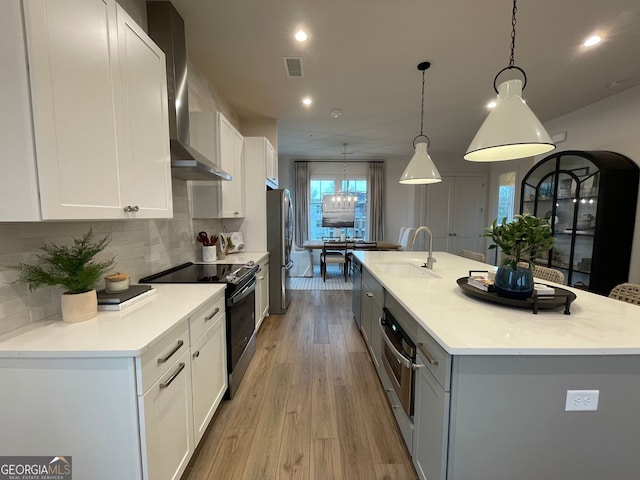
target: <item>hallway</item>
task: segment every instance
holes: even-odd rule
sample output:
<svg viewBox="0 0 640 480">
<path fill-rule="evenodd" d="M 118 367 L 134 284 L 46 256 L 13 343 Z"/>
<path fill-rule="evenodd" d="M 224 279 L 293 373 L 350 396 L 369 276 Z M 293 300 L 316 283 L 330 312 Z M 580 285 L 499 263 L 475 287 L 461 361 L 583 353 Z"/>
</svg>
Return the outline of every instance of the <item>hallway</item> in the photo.
<svg viewBox="0 0 640 480">
<path fill-rule="evenodd" d="M 328 480 L 414 480 L 416 476 L 362 339 L 353 321 L 351 313 L 351 291 L 292 291 L 292 300 L 286 315 L 271 315 L 265 319 L 257 338 L 257 351 L 234 399 L 223 402 L 197 452 L 182 480 L 281 479 Z"/>
</svg>

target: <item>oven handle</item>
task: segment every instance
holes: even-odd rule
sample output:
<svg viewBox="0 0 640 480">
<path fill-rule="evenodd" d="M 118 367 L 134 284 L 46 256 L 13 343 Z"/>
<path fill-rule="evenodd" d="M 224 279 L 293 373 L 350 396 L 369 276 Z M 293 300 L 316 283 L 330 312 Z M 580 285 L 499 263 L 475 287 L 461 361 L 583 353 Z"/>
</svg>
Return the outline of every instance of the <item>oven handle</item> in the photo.
<svg viewBox="0 0 640 480">
<path fill-rule="evenodd" d="M 238 303 L 255 291 L 256 281 L 255 276 L 250 283 L 239 292 L 228 299 L 228 306 L 232 306 Z"/>
<path fill-rule="evenodd" d="M 406 368 L 415 369 L 417 366 L 412 362 L 413 361 L 397 349 L 387 335 L 385 330 L 383 321 L 385 317 L 381 316 L 378 321 L 382 336 L 386 344 L 389 348 L 398 362 Z"/>
</svg>

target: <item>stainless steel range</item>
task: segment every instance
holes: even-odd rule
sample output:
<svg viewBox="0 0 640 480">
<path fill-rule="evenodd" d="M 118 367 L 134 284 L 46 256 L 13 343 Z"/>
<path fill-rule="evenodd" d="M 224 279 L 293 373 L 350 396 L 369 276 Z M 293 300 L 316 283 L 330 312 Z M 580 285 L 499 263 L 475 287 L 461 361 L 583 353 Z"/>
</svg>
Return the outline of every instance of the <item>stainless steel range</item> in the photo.
<svg viewBox="0 0 640 480">
<path fill-rule="evenodd" d="M 225 283 L 226 313 L 227 365 L 229 379 L 227 392 L 224 398 L 231 399 L 235 393 L 255 351 L 255 288 L 256 282 L 255 275 L 259 267 L 253 261 L 245 265 L 235 264 L 196 264 L 189 262 L 140 279 L 140 283 Z"/>
</svg>

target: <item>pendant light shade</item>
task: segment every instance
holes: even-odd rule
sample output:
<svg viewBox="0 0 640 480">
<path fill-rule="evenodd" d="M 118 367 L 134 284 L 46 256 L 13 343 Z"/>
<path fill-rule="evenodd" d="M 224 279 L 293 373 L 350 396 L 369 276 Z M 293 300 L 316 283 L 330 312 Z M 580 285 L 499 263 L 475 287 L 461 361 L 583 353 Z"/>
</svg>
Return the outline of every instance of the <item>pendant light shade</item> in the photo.
<svg viewBox="0 0 640 480">
<path fill-rule="evenodd" d="M 554 149 L 555 145 L 549 135 L 535 115 L 522 99 L 522 81 L 517 79 L 504 82 L 499 86 L 497 103 L 476 134 L 470 145 L 464 158 L 469 161 L 484 162 L 499 161 L 523 158 L 546 153 Z"/>
<path fill-rule="evenodd" d="M 423 184 L 436 183 L 442 180 L 439 173 L 427 151 L 427 143 L 421 142 L 416 144 L 415 149 L 415 153 L 401 177 L 399 183 L 404 184 Z"/>
<path fill-rule="evenodd" d="M 425 72 L 430 66 L 430 62 L 422 62 L 417 66 L 418 70 L 422 71 L 422 87 L 421 120 L 420 134 L 414 138 L 413 144 L 415 152 L 409 163 L 405 169 L 399 181 L 402 184 L 425 184 L 436 183 L 442 181 L 441 177 L 435 165 L 427 151 L 430 141 L 428 137 L 423 133 L 424 113 L 424 98 Z M 421 138 L 425 138 L 417 143 L 415 141 Z"/>
<path fill-rule="evenodd" d="M 508 66 L 499 71 L 494 80 L 494 89 L 498 95 L 498 102 L 483 123 L 470 144 L 464 157 L 466 160 L 480 162 L 502 161 L 523 158 L 546 153 L 556 148 L 551 138 L 535 115 L 522 99 L 522 92 L 526 86 L 527 76 L 523 69 L 515 65 L 516 16 L 517 10 L 517 0 L 513 0 L 510 54 Z M 524 83 L 518 79 L 504 81 L 497 89 L 496 82 L 502 72 L 516 69 L 524 76 Z"/>
</svg>

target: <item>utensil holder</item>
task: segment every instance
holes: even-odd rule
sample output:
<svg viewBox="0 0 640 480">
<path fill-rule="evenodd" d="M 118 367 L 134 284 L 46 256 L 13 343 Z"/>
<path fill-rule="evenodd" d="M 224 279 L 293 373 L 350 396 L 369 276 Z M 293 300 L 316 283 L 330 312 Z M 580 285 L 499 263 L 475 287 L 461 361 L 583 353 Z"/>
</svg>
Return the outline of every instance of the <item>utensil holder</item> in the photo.
<svg viewBox="0 0 640 480">
<path fill-rule="evenodd" d="M 215 262 L 217 259 L 216 247 L 215 245 L 213 246 L 203 246 L 202 249 L 202 261 L 205 262 Z"/>
</svg>

